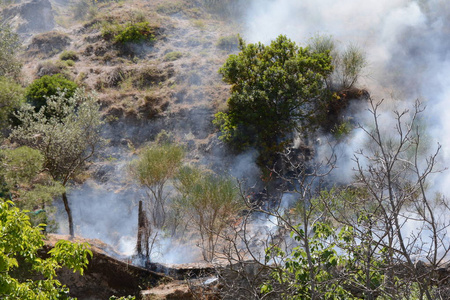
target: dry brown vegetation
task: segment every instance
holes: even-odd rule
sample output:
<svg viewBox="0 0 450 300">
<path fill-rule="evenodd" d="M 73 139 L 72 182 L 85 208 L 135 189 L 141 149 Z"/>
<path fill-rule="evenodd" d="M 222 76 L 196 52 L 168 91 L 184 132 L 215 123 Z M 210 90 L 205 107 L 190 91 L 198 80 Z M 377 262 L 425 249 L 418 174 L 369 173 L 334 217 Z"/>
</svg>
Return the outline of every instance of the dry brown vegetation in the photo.
<svg viewBox="0 0 450 300">
<path fill-rule="evenodd" d="M 34 36 L 27 48 L 24 68 L 26 81 L 30 82 L 34 79 L 46 75 L 61 73 L 85 87 L 98 93 L 107 120 L 148 120 L 165 114 L 166 117 L 181 118 L 186 114 L 186 110 L 194 110 L 199 106 L 203 111 L 206 107 L 212 116 L 219 109 L 223 109 L 228 93 L 227 87 L 222 83 L 217 71 L 232 49 L 223 45 L 224 37 L 235 36 L 233 25 L 228 25 L 216 15 L 210 4 L 199 1 L 170 1 L 96 2 L 82 1 L 65 7 L 59 2 L 54 4 L 55 18 L 59 25 L 54 31 Z M 124 26 L 137 22 L 148 22 L 153 30 L 155 38 L 154 42 L 146 42 L 117 44 L 111 37 L 118 26 Z M 77 54 L 78 60 L 61 61 L 60 56 L 63 51 Z M 37 57 L 48 59 L 38 62 Z"/>
</svg>

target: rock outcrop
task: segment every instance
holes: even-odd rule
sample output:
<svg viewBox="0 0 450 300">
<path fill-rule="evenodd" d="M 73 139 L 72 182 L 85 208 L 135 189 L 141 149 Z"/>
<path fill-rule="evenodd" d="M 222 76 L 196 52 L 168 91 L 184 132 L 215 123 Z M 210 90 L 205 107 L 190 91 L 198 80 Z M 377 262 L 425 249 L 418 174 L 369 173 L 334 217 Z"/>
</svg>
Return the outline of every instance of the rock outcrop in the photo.
<svg viewBox="0 0 450 300">
<path fill-rule="evenodd" d="M 31 0 L 7 7 L 1 11 L 0 15 L 2 22 L 8 24 L 19 34 L 38 33 L 53 30 L 55 26 L 54 14 L 53 13 L 52 6 L 49 0 Z"/>
</svg>

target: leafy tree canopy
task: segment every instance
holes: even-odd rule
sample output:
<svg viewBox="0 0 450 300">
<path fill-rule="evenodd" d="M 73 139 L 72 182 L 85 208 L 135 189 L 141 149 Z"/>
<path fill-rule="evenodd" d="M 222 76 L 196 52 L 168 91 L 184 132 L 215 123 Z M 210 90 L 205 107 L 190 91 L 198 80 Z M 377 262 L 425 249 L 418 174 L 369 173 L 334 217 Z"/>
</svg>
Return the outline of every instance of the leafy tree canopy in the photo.
<svg viewBox="0 0 450 300">
<path fill-rule="evenodd" d="M 231 96 L 228 101 L 228 111 L 216 114 L 215 124 L 219 126 L 222 133 L 222 139 L 235 145 L 240 149 L 250 146 L 273 153 L 279 150 L 287 139 L 289 134 L 303 126 L 307 127 L 313 124 L 315 109 L 318 103 L 322 100 L 325 89 L 324 79 L 332 72 L 331 58 L 328 51 L 320 53 L 311 51 L 307 48 L 301 48 L 285 36 L 281 35 L 267 46 L 260 43 L 254 44 L 246 44 L 240 39 L 240 54 L 230 56 L 219 72 L 226 83 L 231 84 Z"/>
<path fill-rule="evenodd" d="M 0 126 L 4 126 L 8 123 L 13 112 L 21 106 L 23 102 L 24 90 L 20 84 L 16 83 L 13 79 L 6 77 L 0 77 Z"/>
<path fill-rule="evenodd" d="M 59 91 L 57 95 L 49 97 L 46 105 L 36 112 L 29 104 L 25 106 L 18 112 L 17 117 L 22 124 L 15 128 L 11 134 L 11 138 L 21 144 L 38 150 L 44 155 L 44 167 L 53 179 L 65 186 L 81 172 L 85 169 L 87 163 L 97 152 L 104 143 L 104 139 L 101 138 L 100 133 L 102 122 L 97 99 L 94 95 L 85 93 L 83 89 L 77 89 L 73 96 L 68 98 L 65 92 Z M 70 235 L 74 236 L 74 229 L 71 212 L 66 193 L 63 191 L 62 195 L 66 210 L 68 214 Z"/>
<path fill-rule="evenodd" d="M 0 299 L 70 299 L 67 294 L 68 289 L 59 282 L 56 277 L 56 270 L 64 266 L 79 272 L 82 274 L 88 263 L 88 257 L 93 255 L 87 243 L 77 244 L 62 240 L 57 243 L 53 249 L 49 251 L 47 258 L 43 258 L 38 255 L 38 251 L 44 246 L 43 235 L 40 227 L 32 227 L 26 212 L 16 208 L 12 202 L 0 200 L 0 233 L 2 237 L 0 241 Z"/>
<path fill-rule="evenodd" d="M 55 181 L 45 172 L 43 172 L 44 156 L 37 150 L 24 146 L 14 149 L 4 149 L 0 150 L 0 183 L 2 184 L 0 197 L 7 197 L 14 201 L 15 205 L 21 209 L 34 210 L 30 215 L 30 220 L 33 225 L 37 225 L 41 223 L 46 223 L 45 230 L 52 230 L 56 229 L 56 223 L 47 219 L 52 210 L 48 205 L 52 202 L 55 196 L 60 195 L 66 190 L 60 183 Z"/>
</svg>

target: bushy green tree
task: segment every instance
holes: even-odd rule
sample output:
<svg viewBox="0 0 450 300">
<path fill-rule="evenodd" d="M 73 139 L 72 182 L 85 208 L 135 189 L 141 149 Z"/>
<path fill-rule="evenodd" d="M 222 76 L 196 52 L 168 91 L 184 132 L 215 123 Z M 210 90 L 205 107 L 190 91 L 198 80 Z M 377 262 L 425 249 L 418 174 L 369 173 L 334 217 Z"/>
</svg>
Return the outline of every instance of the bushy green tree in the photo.
<svg viewBox="0 0 450 300">
<path fill-rule="evenodd" d="M 65 97 L 69 98 L 73 96 L 77 88 L 77 84 L 70 80 L 64 77 L 60 74 L 56 74 L 51 76 L 45 75 L 35 80 L 27 87 L 25 96 L 27 101 L 34 106 L 36 111 L 38 111 L 47 104 L 47 99 L 52 96 L 58 95 L 59 91 L 64 91 Z M 53 113 L 47 109 L 46 111 L 47 115 Z"/>
<path fill-rule="evenodd" d="M 37 150 L 24 146 L 14 149 L 4 149 L 0 150 L 0 181 L 2 185 L 2 197 L 7 197 L 14 201 L 15 205 L 21 209 L 31 210 L 30 215 L 30 219 L 33 225 L 37 225 L 44 222 L 47 226 L 43 228 L 50 231 L 54 229 L 55 222 L 48 220 L 48 215 L 53 211 L 50 205 L 55 197 L 62 194 L 65 190 L 63 186 L 58 182 L 53 180 L 44 170 L 44 156 Z"/>
<path fill-rule="evenodd" d="M 177 177 L 177 182 L 176 186 L 180 194 L 177 204 L 181 207 L 181 211 L 187 216 L 195 229 L 201 235 L 203 255 L 206 261 L 212 261 L 215 256 L 215 249 L 220 237 L 227 226 L 236 216 L 238 212 L 242 209 L 242 204 L 239 197 L 239 191 L 235 182 L 230 178 L 215 175 L 201 170 L 197 168 L 187 167 L 183 167 L 180 171 Z"/>
<path fill-rule="evenodd" d="M 20 84 L 16 83 L 13 79 L 6 77 L 0 77 L 0 126 L 5 127 L 9 122 L 13 112 L 21 106 L 24 101 L 24 90 Z"/>
<path fill-rule="evenodd" d="M 139 154 L 139 158 L 131 162 L 129 169 L 133 177 L 146 189 L 148 196 L 148 209 L 150 213 L 151 221 L 153 226 L 160 229 L 165 225 L 166 217 L 166 208 L 167 192 L 165 188 L 168 181 L 173 178 L 180 167 L 185 154 L 182 147 L 173 143 L 163 142 L 163 144 L 157 144 L 146 148 Z"/>
<path fill-rule="evenodd" d="M 228 111 L 216 114 L 215 124 L 219 126 L 222 133 L 222 139 L 233 144 L 239 148 L 254 147 L 270 155 L 281 150 L 282 146 L 289 140 L 289 135 L 295 130 L 303 131 L 305 127 L 312 125 L 317 104 L 324 99 L 325 84 L 324 80 L 332 71 L 331 58 L 328 52 L 320 53 L 311 51 L 307 48 L 301 48 L 285 36 L 281 35 L 268 45 L 259 44 L 246 44 L 240 39 L 240 54 L 230 56 L 219 72 L 225 82 L 231 85 L 231 96 L 228 100 Z"/>
<path fill-rule="evenodd" d="M 0 76 L 8 76 L 13 77 L 17 79 L 20 73 L 21 68 L 22 64 L 17 57 L 17 53 L 21 46 L 20 38 L 9 26 L 5 25 L 1 25 L 0 28 Z"/>
<path fill-rule="evenodd" d="M 49 97 L 46 105 L 36 112 L 32 106 L 26 106 L 16 115 L 22 124 L 15 128 L 11 134 L 11 138 L 23 145 L 39 150 L 44 155 L 44 166 L 53 179 L 59 182 L 66 187 L 72 179 L 85 169 L 86 163 L 92 159 L 104 142 L 100 134 L 100 128 L 103 123 L 99 110 L 100 106 L 95 96 L 87 93 L 81 89 L 77 89 L 72 97 L 67 97 L 66 93 L 60 91 L 58 95 Z M 66 192 L 62 196 L 69 221 L 69 233 L 74 236 L 74 230 L 72 216 Z"/>
<path fill-rule="evenodd" d="M 55 247 L 48 252 L 48 256 L 40 256 L 39 251 L 44 247 L 44 236 L 41 232 L 41 227 L 31 227 L 29 218 L 26 213 L 20 210 L 10 201 L 0 200 L 0 233 L 1 237 L 0 242 L 0 299 L 68 299 L 68 289 L 57 280 L 56 270 L 64 266 L 82 274 L 88 263 L 88 259 L 92 254 L 87 243 L 77 244 L 62 240 L 56 243 Z"/>
</svg>

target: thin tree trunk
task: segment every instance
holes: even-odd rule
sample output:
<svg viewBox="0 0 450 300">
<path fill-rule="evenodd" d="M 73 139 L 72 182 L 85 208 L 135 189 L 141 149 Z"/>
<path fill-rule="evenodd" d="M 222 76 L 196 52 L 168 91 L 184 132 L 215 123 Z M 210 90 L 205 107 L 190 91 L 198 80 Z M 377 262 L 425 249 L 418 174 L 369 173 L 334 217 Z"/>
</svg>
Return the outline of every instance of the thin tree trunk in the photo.
<svg viewBox="0 0 450 300">
<path fill-rule="evenodd" d="M 67 212 L 69 225 L 69 232 L 72 239 L 74 236 L 74 228 L 73 224 L 72 213 L 69 205 L 67 195 L 65 191 L 62 195 L 62 197 L 66 212 Z"/>
<path fill-rule="evenodd" d="M 147 229 L 145 225 L 145 217 L 143 209 L 143 205 L 142 201 L 139 201 L 138 220 L 138 226 L 137 245 L 136 247 L 137 253 L 140 257 L 143 253 L 142 246 L 142 237 L 144 233 L 145 229 L 146 231 Z M 147 243 L 149 242 L 147 241 L 146 241 Z"/>
</svg>

